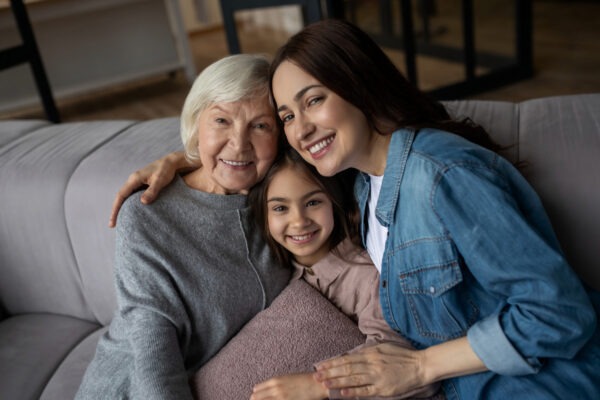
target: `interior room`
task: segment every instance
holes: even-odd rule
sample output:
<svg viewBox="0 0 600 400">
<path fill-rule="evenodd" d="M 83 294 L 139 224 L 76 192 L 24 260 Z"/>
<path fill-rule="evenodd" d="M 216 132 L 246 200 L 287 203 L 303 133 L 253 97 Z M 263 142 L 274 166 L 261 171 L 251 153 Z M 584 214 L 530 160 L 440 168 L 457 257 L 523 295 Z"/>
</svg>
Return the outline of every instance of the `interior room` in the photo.
<svg viewBox="0 0 600 400">
<path fill-rule="evenodd" d="M 600 316 L 600 23 L 599 0 L 0 0 L 0 399 L 49 400 L 114 398 L 231 400 L 283 398 L 278 389 L 316 399 L 343 397 L 449 399 L 599 399 Z M 306 24 L 326 17 L 348 19 L 363 29 L 422 93 L 407 85 L 376 48 L 364 47 L 365 35 L 334 19 L 303 32 L 319 32 L 320 46 L 303 46 L 304 59 L 280 63 L 272 83 L 285 124 L 286 147 L 267 95 L 269 61 L 263 57 L 236 56 L 212 70 L 206 67 L 234 52 L 271 54 Z M 200 70 L 209 93 L 194 90 L 190 107 L 181 107 Z M 158 196 L 141 197 L 158 182 L 164 186 Z M 309 74 L 302 70 L 303 62 L 321 61 Z M 375 90 L 354 91 L 367 85 Z"/>
<path fill-rule="evenodd" d="M 219 5 L 217 0 L 188 0 L 157 2 L 140 1 L 106 2 L 89 1 L 87 6 L 69 4 L 68 0 L 26 1 L 34 32 L 39 33 L 38 44 L 62 121 L 126 118 L 146 119 L 178 115 L 193 76 L 207 65 L 229 53 Z M 596 17 L 600 12 L 600 2 L 592 0 L 565 1 L 557 0 L 533 0 L 531 4 L 530 71 L 527 77 L 490 87 L 475 82 L 470 92 L 445 94 L 444 98 L 466 98 L 517 101 L 538 97 L 600 91 L 600 45 L 597 39 L 600 29 Z M 414 66 L 418 87 L 430 91 L 465 79 L 463 44 L 462 2 L 458 0 L 412 1 L 412 20 L 416 46 Z M 489 72 L 491 63 L 514 59 L 516 50 L 515 6 L 520 1 L 474 0 L 472 5 L 475 58 L 473 73 L 477 76 Z M 270 54 L 303 24 L 300 9 L 297 5 L 239 11 L 235 14 L 237 30 L 242 52 L 258 52 Z M 351 0 L 339 2 L 343 5 L 342 15 L 374 35 L 403 72 L 407 73 L 403 44 L 400 1 Z M 43 118 L 44 114 L 28 66 L 22 65 L 0 72 L 0 118 Z M 0 1 L 0 28 L 8 34 L 0 34 L 0 47 L 16 44 L 18 39 L 7 1 Z M 115 15 L 124 20 L 121 24 L 113 23 L 114 36 L 107 36 L 102 30 Z M 148 26 L 127 20 L 127 14 L 138 21 L 147 15 Z M 145 42 L 135 41 L 135 36 L 148 36 Z M 73 64 L 69 70 L 57 65 Z M 94 69 L 106 70 L 105 76 Z M 143 48 L 150 41 L 156 45 Z M 59 30 L 53 37 L 51 29 Z"/>
</svg>

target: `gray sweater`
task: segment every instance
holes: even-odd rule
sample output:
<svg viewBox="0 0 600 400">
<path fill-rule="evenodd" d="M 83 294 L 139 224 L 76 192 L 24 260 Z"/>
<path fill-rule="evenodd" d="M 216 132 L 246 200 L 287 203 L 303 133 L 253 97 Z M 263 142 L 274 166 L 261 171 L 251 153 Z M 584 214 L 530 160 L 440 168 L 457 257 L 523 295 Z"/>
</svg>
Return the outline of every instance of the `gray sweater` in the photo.
<svg viewBox="0 0 600 400">
<path fill-rule="evenodd" d="M 115 273 L 118 308 L 108 331 L 100 340 L 93 360 L 87 370 L 76 399 L 192 399 L 188 377 L 208 360 L 253 316 L 268 306 L 289 281 L 290 270 L 277 265 L 258 231 L 250 222 L 245 196 L 208 194 L 188 188 L 179 177 L 151 206 L 141 205 L 138 193 L 127 200 L 119 214 L 117 230 Z"/>
</svg>

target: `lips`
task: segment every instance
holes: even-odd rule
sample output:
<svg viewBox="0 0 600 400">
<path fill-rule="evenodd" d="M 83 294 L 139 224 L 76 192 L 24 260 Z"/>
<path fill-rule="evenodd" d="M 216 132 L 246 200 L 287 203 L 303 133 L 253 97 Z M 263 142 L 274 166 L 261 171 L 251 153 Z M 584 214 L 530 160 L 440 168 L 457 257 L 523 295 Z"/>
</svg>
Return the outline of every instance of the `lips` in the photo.
<svg viewBox="0 0 600 400">
<path fill-rule="evenodd" d="M 252 162 L 246 161 L 238 161 L 221 159 L 222 162 L 227 165 L 234 167 L 245 167 L 251 164 L 252 164 Z"/>
<path fill-rule="evenodd" d="M 332 135 L 322 140 L 307 147 L 307 149 L 311 155 L 316 155 L 328 146 L 334 141 L 336 135 Z"/>
</svg>

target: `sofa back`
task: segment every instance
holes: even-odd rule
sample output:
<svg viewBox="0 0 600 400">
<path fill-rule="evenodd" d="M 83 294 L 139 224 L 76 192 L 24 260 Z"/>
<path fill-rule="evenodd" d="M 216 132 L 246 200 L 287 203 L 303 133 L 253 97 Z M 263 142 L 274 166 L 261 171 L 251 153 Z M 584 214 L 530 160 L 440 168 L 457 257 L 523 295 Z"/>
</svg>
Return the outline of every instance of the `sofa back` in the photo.
<svg viewBox="0 0 600 400">
<path fill-rule="evenodd" d="M 0 121 L 0 309 L 0 315 L 45 312 L 69 315 L 105 324 L 110 321 L 116 305 L 113 284 L 114 230 L 107 228 L 108 217 L 115 193 L 131 172 L 167 153 L 181 148 L 178 117 L 143 122 L 123 121 L 100 121 L 53 125 L 40 121 Z M 519 104 L 471 100 L 446 102 L 450 112 L 456 116 L 468 116 L 484 126 L 501 145 L 512 145 L 505 154 L 511 161 L 525 161 L 529 165 L 522 171 L 540 195 L 554 225 L 568 259 L 583 280 L 600 290 L 600 207 L 600 94 L 530 100 Z"/>
<path fill-rule="evenodd" d="M 181 148 L 178 117 L 144 122 L 122 121 L 108 121 L 69 123 L 54 125 L 37 121 L 0 121 L 0 245 L 0 307 L 10 315 L 26 313 L 52 313 L 68 315 L 105 324 L 110 321 L 116 305 L 113 284 L 114 230 L 107 228 L 108 217 L 114 195 L 130 173 L 167 152 Z"/>
<path fill-rule="evenodd" d="M 521 171 L 540 196 L 568 260 L 580 277 L 589 285 L 600 291 L 600 94 L 586 94 L 535 99 L 516 104 L 501 102 L 479 101 L 467 101 L 449 102 L 448 107 L 454 115 L 467 115 L 482 125 L 503 145 L 517 144 L 506 153 L 508 160 L 526 163 Z"/>
</svg>

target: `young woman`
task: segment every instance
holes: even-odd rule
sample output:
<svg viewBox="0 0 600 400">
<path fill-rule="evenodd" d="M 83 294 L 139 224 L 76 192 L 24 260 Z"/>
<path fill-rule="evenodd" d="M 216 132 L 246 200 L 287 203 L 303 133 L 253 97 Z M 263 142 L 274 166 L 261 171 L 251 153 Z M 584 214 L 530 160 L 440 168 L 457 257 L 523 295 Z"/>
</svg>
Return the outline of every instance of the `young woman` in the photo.
<svg viewBox="0 0 600 400">
<path fill-rule="evenodd" d="M 361 237 L 376 267 L 380 270 L 380 299 L 386 323 L 409 339 L 417 351 L 386 343 L 320 363 L 315 378 L 347 397 L 398 395 L 439 380 L 448 399 L 529 399 L 600 398 L 600 385 L 596 371 L 600 361 L 600 333 L 597 322 L 599 293 L 585 288 L 566 261 L 538 196 L 515 168 L 493 151 L 497 149 L 482 129 L 465 121 L 452 121 L 443 106 L 410 85 L 385 54 L 363 31 L 344 21 L 327 20 L 310 25 L 291 38 L 280 50 L 271 65 L 271 92 L 289 144 L 322 174 L 330 176 L 348 169 L 358 170 L 354 191 L 360 207 Z M 120 195 L 132 190 L 134 181 L 154 180 L 153 166 L 126 184 Z"/>
<path fill-rule="evenodd" d="M 412 348 L 409 343 L 390 328 L 383 318 L 379 301 L 379 275 L 360 243 L 358 232 L 358 210 L 352 194 L 343 184 L 341 176 L 325 177 L 320 175 L 293 150 L 289 149 L 271 168 L 262 182 L 254 187 L 249 196 L 250 205 L 267 242 L 282 264 L 294 266 L 293 279 L 304 279 L 356 322 L 362 333 L 366 335 L 366 346 L 386 342 L 392 342 L 403 348 Z M 339 391 L 329 390 L 314 379 L 312 373 L 300 373 L 271 379 L 256 386 L 250 400 L 320 400 L 325 398 L 336 399 L 341 398 Z M 411 392 L 409 396 L 422 398 L 434 395 L 440 385 L 430 385 Z M 442 394 L 435 398 L 443 399 Z"/>
<path fill-rule="evenodd" d="M 361 210 L 362 239 L 381 274 L 380 296 L 385 320 L 423 350 L 413 351 L 387 343 L 320 364 L 316 377 L 328 387 L 342 389 L 343 396 L 396 395 L 418 386 L 441 380 L 448 399 L 558 398 L 600 398 L 600 387 L 595 370 L 600 360 L 600 348 L 596 314 L 585 288 L 565 260 L 539 198 L 516 169 L 492 151 L 494 146 L 484 131 L 465 122 L 452 121 L 442 106 L 411 86 L 376 44 L 363 32 L 347 22 L 330 20 L 313 24 L 290 39 L 279 51 L 271 65 L 271 90 L 288 142 L 323 175 L 330 176 L 350 168 L 360 171 L 355 183 L 355 194 Z"/>
</svg>

